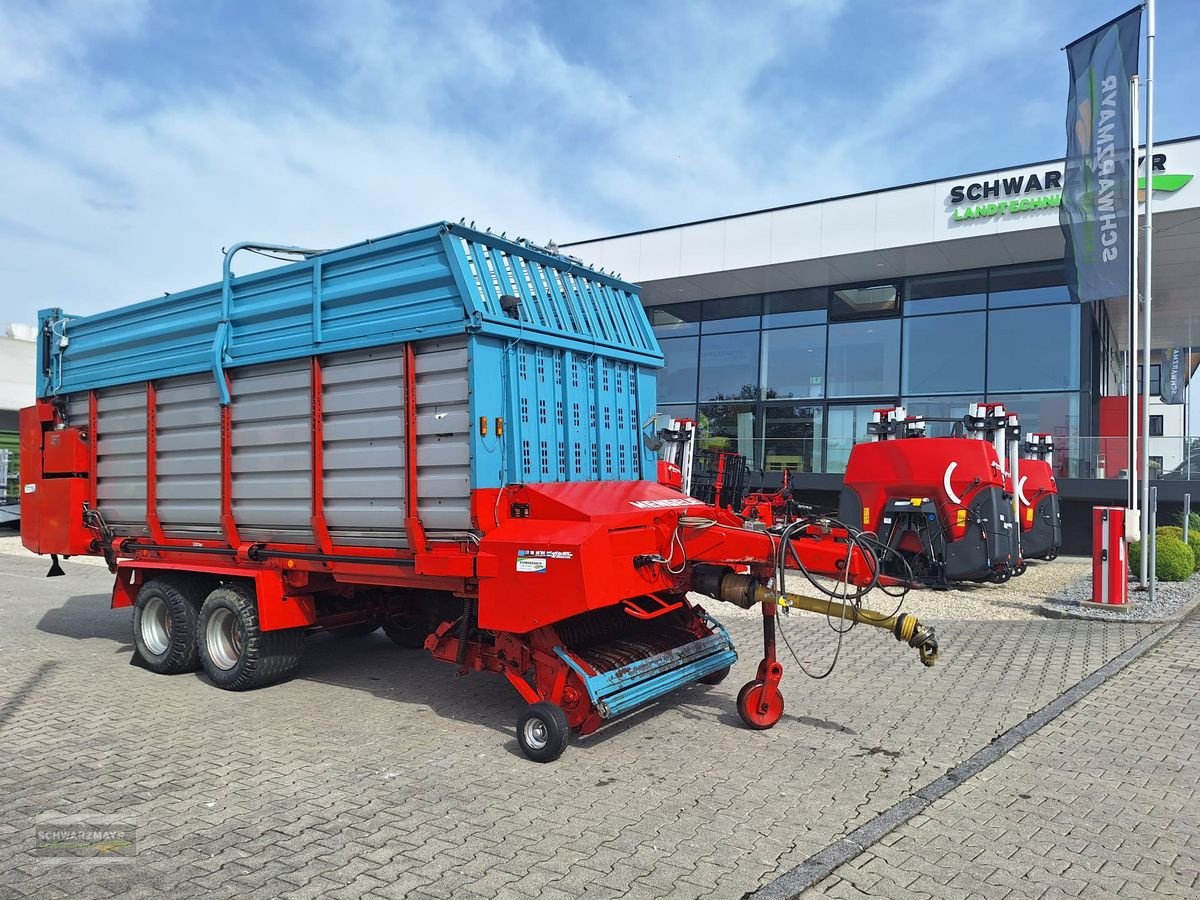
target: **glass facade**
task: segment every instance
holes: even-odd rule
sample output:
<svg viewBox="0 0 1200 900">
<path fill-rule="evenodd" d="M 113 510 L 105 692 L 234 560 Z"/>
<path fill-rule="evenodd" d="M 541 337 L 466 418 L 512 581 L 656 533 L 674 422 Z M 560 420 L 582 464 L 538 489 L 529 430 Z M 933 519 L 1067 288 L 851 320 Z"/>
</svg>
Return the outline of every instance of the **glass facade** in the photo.
<svg viewBox="0 0 1200 900">
<path fill-rule="evenodd" d="M 1003 402 L 1022 416 L 1022 431 L 1047 431 L 1068 445 L 1087 429 L 1094 366 L 1093 352 L 1082 344 L 1095 330 L 1067 294 L 1062 261 L 912 277 L 885 284 L 838 285 L 667 305 L 648 310 L 668 363 L 659 376 L 660 411 L 671 416 L 699 418 L 702 444 L 741 452 L 755 469 L 837 473 L 843 471 L 852 445 L 864 439 L 872 409 L 903 403 L 912 414 L 958 420 L 972 401 Z M 950 434 L 951 423 L 929 423 L 929 434 Z"/>
<path fill-rule="evenodd" d="M 902 392 L 906 395 L 965 392 L 983 392 L 985 384 L 985 356 L 983 352 L 986 345 L 987 317 L 984 311 L 915 317 L 904 323 Z"/>
<path fill-rule="evenodd" d="M 854 397 L 892 395 L 896 394 L 899 381 L 900 349 L 900 319 L 881 319 L 877 320 L 837 323 L 829 326 L 827 392 L 828 397 Z"/>
</svg>

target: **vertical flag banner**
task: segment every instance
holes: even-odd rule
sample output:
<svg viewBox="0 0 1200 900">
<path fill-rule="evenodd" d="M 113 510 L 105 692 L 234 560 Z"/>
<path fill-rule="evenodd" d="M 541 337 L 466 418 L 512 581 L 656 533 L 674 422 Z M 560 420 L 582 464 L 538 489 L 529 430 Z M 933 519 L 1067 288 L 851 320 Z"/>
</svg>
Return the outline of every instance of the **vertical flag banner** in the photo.
<svg viewBox="0 0 1200 900">
<path fill-rule="evenodd" d="M 1191 354 L 1183 348 L 1176 347 L 1165 351 L 1160 380 L 1160 396 L 1163 403 L 1173 405 L 1184 404 L 1186 397 L 1185 391 L 1188 381 L 1188 360 Z"/>
<path fill-rule="evenodd" d="M 1138 6 L 1066 47 L 1070 72 L 1070 89 L 1066 122 L 1067 150 L 1060 220 L 1066 242 L 1066 270 L 1068 285 L 1075 302 L 1086 302 L 1127 296 L 1130 279 L 1130 180 L 1135 174 L 1135 161 L 1131 159 L 1130 78 L 1137 73 L 1142 8 Z"/>
</svg>

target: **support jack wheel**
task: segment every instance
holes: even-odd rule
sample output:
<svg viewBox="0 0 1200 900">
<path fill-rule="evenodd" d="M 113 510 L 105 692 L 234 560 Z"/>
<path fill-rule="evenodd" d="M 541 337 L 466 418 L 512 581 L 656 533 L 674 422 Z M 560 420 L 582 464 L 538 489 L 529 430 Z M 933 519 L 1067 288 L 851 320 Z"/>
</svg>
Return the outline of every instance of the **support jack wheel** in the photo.
<svg viewBox="0 0 1200 900">
<path fill-rule="evenodd" d="M 517 739 L 522 752 L 531 760 L 544 763 L 558 759 L 566 749 L 569 733 L 569 728 L 565 713 L 560 707 L 554 704 L 542 701 L 529 705 L 519 716 L 517 724 Z"/>
<path fill-rule="evenodd" d="M 752 681 L 743 686 L 737 698 L 737 707 L 739 715 L 748 727 L 755 730 L 766 730 L 775 725 L 781 718 L 784 710 L 784 699 L 777 686 L 767 686 L 758 681 Z"/>
</svg>

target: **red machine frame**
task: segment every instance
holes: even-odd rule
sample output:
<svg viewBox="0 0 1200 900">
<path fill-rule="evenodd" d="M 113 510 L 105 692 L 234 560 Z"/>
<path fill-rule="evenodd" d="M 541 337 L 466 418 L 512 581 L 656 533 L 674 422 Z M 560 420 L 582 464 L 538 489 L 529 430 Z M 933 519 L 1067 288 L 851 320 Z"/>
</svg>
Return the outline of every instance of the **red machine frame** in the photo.
<svg viewBox="0 0 1200 900">
<path fill-rule="evenodd" d="M 762 604 L 765 658 L 738 702 L 743 719 L 753 728 L 771 727 L 782 713 L 781 666 L 775 656 L 774 616 L 777 603 L 845 616 L 887 629 L 919 650 L 928 665 L 937 657 L 932 629 L 915 629 L 915 618 L 875 619 L 855 603 L 840 610 L 827 600 L 749 594 L 743 586 L 725 587 L 724 574 L 745 572 L 761 587 L 785 564 L 777 535 L 746 528 L 740 517 L 651 482 L 587 482 L 520 485 L 474 491 L 471 501 L 476 535 L 428 536 L 419 517 L 417 465 L 406 466 L 405 522 L 410 549 L 386 549 L 335 543 L 324 516 L 321 420 L 321 360 L 312 359 L 312 544 L 251 541 L 240 535 L 233 504 L 232 407 L 221 407 L 220 538 L 172 538 L 165 533 L 157 510 L 155 384 L 147 383 L 146 536 L 114 536 L 97 507 L 97 396 L 90 391 L 86 426 L 68 421 L 65 406 L 42 400 L 21 412 L 22 473 L 25 512 L 22 537 L 31 551 L 56 554 L 104 554 L 115 573 L 112 607 L 132 607 L 144 586 L 161 574 L 189 576 L 206 590 L 232 582 L 252 588 L 260 630 L 266 634 L 304 628 L 332 629 L 405 619 L 433 594 L 432 620 L 416 623 L 425 648 L 460 670 L 501 672 L 529 704 L 559 707 L 570 729 L 585 735 L 601 725 L 605 709 L 588 695 L 588 679 L 601 673 L 583 657 L 564 652 L 562 633 L 604 610 L 620 610 L 622 623 L 655 622 L 702 640 L 721 628 L 685 598 L 688 590 L 706 588 L 709 596 L 743 605 Z M 807 557 L 822 559 L 856 584 L 871 581 L 874 563 L 841 532 L 816 526 L 795 534 Z M 405 445 L 409 460 L 418 458 L 413 346 L 405 345 Z M 535 594 L 526 575 L 540 573 Z"/>
</svg>

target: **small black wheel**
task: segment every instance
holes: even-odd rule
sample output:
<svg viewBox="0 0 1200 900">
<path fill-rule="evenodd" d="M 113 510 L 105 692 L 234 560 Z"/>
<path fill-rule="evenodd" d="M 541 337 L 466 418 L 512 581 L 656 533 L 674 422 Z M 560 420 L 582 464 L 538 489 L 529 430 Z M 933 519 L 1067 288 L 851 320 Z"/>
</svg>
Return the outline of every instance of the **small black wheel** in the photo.
<svg viewBox="0 0 1200 900">
<path fill-rule="evenodd" d="M 1019 577 L 1026 573 L 1028 566 L 1027 562 L 1023 559 L 1022 559 L 1013 570 L 1012 575 L 1015 577 Z"/>
<path fill-rule="evenodd" d="M 542 701 L 528 706 L 519 716 L 517 726 L 517 739 L 523 753 L 531 760 L 542 763 L 554 761 L 562 755 L 568 743 L 569 729 L 565 713 L 556 705 Z"/>
<path fill-rule="evenodd" d="M 397 645 L 409 649 L 422 649 L 426 639 L 431 632 L 428 622 L 428 618 L 423 616 L 396 616 L 385 621 L 382 626 L 385 634 Z"/>
<path fill-rule="evenodd" d="M 1048 562 L 1054 560 L 1058 557 L 1059 553 L 1058 548 L 1052 548 L 1042 555 L 1042 559 Z"/>
<path fill-rule="evenodd" d="M 726 666 L 698 679 L 698 683 L 714 686 L 720 684 L 730 674 L 730 667 Z"/>
<path fill-rule="evenodd" d="M 135 645 L 148 670 L 161 674 L 177 674 L 192 671 L 199 667 L 196 640 L 199 603 L 200 597 L 190 590 L 191 583 L 167 578 L 155 578 L 145 583 L 139 591 L 134 605 L 133 630 Z"/>
<path fill-rule="evenodd" d="M 996 584 L 1002 584 L 1006 583 L 1010 580 L 1012 571 L 1006 567 L 995 571 L 990 575 L 990 580 Z"/>
<path fill-rule="evenodd" d="M 249 690 L 284 680 L 292 675 L 299 663 L 303 644 L 303 629 L 295 628 L 263 632 L 260 627 L 253 589 L 239 584 L 231 583 L 217 588 L 209 594 L 200 610 L 197 637 L 199 656 L 206 674 L 218 688 L 235 691 Z"/>
</svg>

